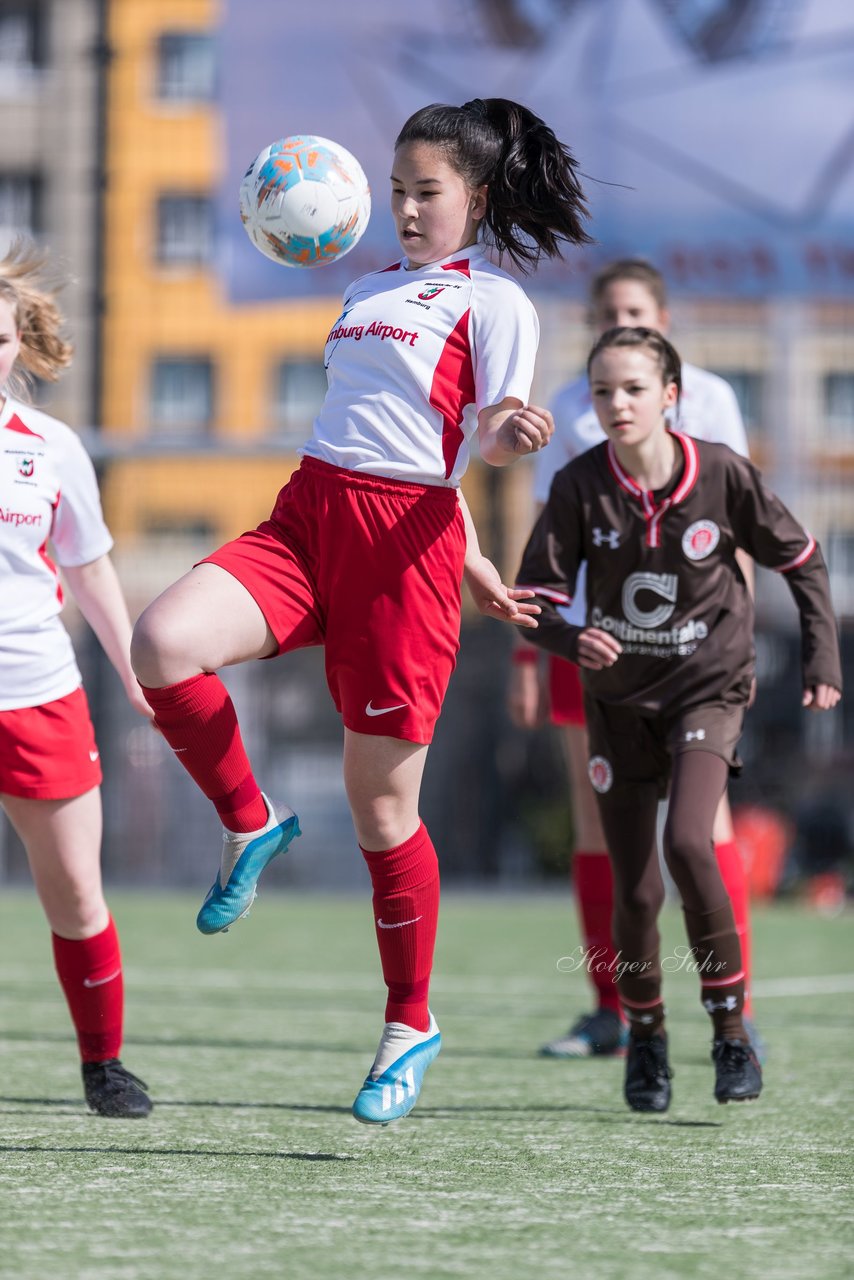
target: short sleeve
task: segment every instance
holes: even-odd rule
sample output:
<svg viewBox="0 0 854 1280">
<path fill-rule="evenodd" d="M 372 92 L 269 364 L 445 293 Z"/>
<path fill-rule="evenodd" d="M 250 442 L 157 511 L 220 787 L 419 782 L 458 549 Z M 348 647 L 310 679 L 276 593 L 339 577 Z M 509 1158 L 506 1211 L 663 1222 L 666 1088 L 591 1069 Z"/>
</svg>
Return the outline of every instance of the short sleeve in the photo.
<svg viewBox="0 0 854 1280">
<path fill-rule="evenodd" d="M 510 278 L 477 273 L 472 301 L 471 332 L 475 381 L 475 399 L 477 411 L 499 403 L 508 398 L 515 398 L 524 406 L 529 400 L 539 339 L 539 321 L 533 305 L 519 286 Z"/>
<path fill-rule="evenodd" d="M 113 541 L 104 521 L 97 482 L 93 465 L 78 437 L 70 429 L 63 441 L 60 469 L 60 492 L 51 535 L 56 560 L 62 566 L 78 566 L 92 562 L 110 551 Z"/>
</svg>

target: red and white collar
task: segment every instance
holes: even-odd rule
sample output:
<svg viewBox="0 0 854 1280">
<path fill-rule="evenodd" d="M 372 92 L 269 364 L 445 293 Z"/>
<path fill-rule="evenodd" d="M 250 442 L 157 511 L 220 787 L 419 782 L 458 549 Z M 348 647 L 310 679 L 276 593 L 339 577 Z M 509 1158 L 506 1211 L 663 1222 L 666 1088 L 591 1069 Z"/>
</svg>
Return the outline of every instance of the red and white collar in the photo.
<svg viewBox="0 0 854 1280">
<path fill-rule="evenodd" d="M 620 463 L 612 441 L 607 442 L 607 461 L 613 477 L 622 489 L 640 502 L 647 523 L 646 546 L 657 547 L 661 545 L 660 523 L 667 510 L 683 501 L 693 489 L 699 474 L 699 454 L 693 439 L 682 433 L 671 431 L 672 437 L 680 443 L 684 456 L 684 466 L 683 473 L 673 493 L 656 503 L 653 492 L 642 489 Z"/>
</svg>

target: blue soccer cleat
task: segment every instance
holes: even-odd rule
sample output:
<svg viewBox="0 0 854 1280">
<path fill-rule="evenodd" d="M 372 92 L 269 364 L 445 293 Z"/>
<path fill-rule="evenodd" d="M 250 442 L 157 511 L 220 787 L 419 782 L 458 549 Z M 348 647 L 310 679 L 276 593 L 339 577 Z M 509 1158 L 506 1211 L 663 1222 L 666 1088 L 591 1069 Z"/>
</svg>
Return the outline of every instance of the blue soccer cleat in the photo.
<svg viewBox="0 0 854 1280">
<path fill-rule="evenodd" d="M 238 920 L 247 915 L 257 895 L 257 882 L 262 872 L 273 858 L 286 851 L 292 840 L 301 834 L 297 816 L 288 808 L 282 808 L 278 815 L 265 795 L 269 817 L 267 827 L 259 833 L 235 833 L 224 830 L 222 865 L 220 873 L 207 895 L 195 921 L 199 931 L 207 935 L 225 931 Z"/>
<path fill-rule="evenodd" d="M 419 1032 L 405 1024 L 394 1022 L 386 1023 L 374 1063 L 354 1102 L 352 1110 L 355 1119 L 365 1124 L 386 1125 L 407 1115 L 417 1102 L 425 1072 L 441 1049 L 441 1037 L 435 1020 L 430 1013 L 430 1024 L 426 1032 Z"/>
</svg>

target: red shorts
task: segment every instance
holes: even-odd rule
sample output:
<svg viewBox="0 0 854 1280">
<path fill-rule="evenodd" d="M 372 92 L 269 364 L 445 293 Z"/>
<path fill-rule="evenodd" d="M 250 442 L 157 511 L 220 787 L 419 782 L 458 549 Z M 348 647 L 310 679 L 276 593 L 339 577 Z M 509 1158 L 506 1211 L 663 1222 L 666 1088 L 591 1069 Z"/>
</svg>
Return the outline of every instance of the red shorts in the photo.
<svg viewBox="0 0 854 1280">
<path fill-rule="evenodd" d="M 102 773 L 85 691 L 80 688 L 67 696 L 36 707 L 0 711 L 0 793 L 25 798 L 47 800 L 70 799 L 83 794 L 101 783 Z"/>
<path fill-rule="evenodd" d="M 207 557 L 207 561 L 227 570 L 253 594 L 278 642 L 280 653 L 315 645 L 324 645 L 328 686 L 346 727 L 357 732 L 429 744 L 459 648 L 462 574 L 466 543 L 464 522 L 455 490 L 369 476 L 307 458 L 280 493 L 270 519 Z"/>
<path fill-rule="evenodd" d="M 550 654 L 549 659 L 549 685 L 551 716 L 552 722 L 557 725 L 569 725 L 583 728 L 586 724 L 583 700 L 583 688 L 580 678 L 579 669 L 575 663 Z"/>
</svg>

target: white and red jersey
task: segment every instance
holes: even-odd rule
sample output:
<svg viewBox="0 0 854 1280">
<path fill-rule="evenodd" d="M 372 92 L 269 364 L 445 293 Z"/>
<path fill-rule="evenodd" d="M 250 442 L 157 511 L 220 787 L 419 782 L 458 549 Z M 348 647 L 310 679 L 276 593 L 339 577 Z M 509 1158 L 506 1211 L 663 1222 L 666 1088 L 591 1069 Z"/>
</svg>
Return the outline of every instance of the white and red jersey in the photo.
<svg viewBox="0 0 854 1280">
<path fill-rule="evenodd" d="M 0 413 L 0 711 L 35 706 L 69 695 L 82 683 L 71 641 L 59 617 L 63 601 L 57 566 L 76 566 L 90 563 L 108 552 L 113 542 L 103 518 L 94 468 L 78 437 L 70 428 L 39 410 L 8 398 Z"/>
<path fill-rule="evenodd" d="M 349 470 L 424 484 L 457 487 L 469 460 L 469 440 L 476 429 L 478 412 L 511 396 L 523 404 L 528 402 L 539 335 L 537 312 L 517 282 L 472 247 L 425 267 L 409 267 L 407 258 L 355 281 L 345 294 L 342 314 L 332 327 L 324 350 L 329 389 L 303 454 Z"/>
<path fill-rule="evenodd" d="M 670 425 L 693 438 L 726 445 L 742 457 L 749 457 L 747 438 L 736 396 L 731 386 L 721 377 L 691 364 L 682 363 L 682 390 L 678 410 L 667 413 Z M 555 433 L 547 448 L 538 452 L 534 458 L 534 497 L 539 504 L 546 504 L 555 474 L 571 461 L 606 439 L 593 407 L 588 378 L 584 375 L 563 387 L 556 395 L 551 406 L 555 422 Z M 561 612 L 566 621 L 573 625 L 584 625 L 585 582 L 583 569 L 573 607 Z"/>
</svg>

